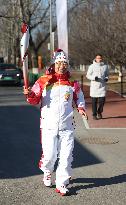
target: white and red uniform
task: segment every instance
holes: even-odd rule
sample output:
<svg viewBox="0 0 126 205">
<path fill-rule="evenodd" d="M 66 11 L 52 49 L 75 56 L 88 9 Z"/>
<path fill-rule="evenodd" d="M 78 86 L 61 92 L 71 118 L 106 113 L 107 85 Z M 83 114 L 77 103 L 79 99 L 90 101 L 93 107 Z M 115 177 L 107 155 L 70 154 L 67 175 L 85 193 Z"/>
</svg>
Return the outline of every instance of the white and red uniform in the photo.
<svg viewBox="0 0 126 205">
<path fill-rule="evenodd" d="M 85 103 L 84 96 L 77 81 L 71 81 L 68 72 L 65 74 L 57 74 L 41 76 L 36 82 L 33 86 L 30 94 L 26 100 L 31 104 L 37 104 L 41 101 L 42 106 L 41 107 L 41 112 L 40 129 L 41 127 L 42 156 L 39 163 L 39 168 L 44 172 L 52 172 L 54 168 L 54 164 L 59 156 L 59 160 L 58 167 L 56 171 L 56 186 L 65 185 L 69 183 L 69 178 L 72 173 L 71 163 L 73 159 L 72 154 L 73 149 L 74 145 L 74 133 L 73 135 L 74 130 L 73 109 L 73 99 L 76 104 L 78 109 L 82 109 L 85 110 Z"/>
</svg>

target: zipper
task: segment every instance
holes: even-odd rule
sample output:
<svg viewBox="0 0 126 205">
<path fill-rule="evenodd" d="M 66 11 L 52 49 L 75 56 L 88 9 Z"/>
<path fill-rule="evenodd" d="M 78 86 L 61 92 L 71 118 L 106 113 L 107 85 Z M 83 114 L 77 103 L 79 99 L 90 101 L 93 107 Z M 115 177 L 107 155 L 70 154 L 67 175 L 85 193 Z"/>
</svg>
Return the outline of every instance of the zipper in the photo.
<svg viewBox="0 0 126 205">
<path fill-rule="evenodd" d="M 59 116 L 58 125 L 58 129 L 59 131 L 60 118 L 60 94 L 61 96 L 60 90 L 61 80 L 59 78 Z"/>
</svg>

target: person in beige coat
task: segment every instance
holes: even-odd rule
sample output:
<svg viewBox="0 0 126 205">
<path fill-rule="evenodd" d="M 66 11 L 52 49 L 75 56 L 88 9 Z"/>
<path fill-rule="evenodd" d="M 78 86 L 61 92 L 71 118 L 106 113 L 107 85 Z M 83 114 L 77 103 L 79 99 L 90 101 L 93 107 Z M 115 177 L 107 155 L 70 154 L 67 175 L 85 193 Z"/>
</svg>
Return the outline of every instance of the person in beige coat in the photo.
<svg viewBox="0 0 126 205">
<path fill-rule="evenodd" d="M 88 69 L 86 77 L 91 81 L 90 84 L 90 95 L 92 99 L 92 112 L 93 118 L 94 120 L 101 119 L 102 117 L 103 110 L 105 102 L 106 90 L 106 82 L 108 81 L 108 77 L 109 73 L 108 70 L 108 66 L 104 64 L 101 54 L 97 54 L 94 59 L 93 64 L 90 65 Z"/>
</svg>

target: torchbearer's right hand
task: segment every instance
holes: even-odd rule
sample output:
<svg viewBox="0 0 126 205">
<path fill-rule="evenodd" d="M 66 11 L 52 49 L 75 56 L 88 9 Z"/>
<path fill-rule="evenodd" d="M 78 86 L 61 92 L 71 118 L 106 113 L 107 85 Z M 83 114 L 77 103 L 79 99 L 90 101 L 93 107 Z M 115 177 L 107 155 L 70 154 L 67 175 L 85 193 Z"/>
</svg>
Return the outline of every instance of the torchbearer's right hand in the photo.
<svg viewBox="0 0 126 205">
<path fill-rule="evenodd" d="M 86 112 L 84 112 L 83 116 L 84 116 L 86 120 L 88 120 L 88 116 Z"/>
<path fill-rule="evenodd" d="M 24 95 L 28 95 L 30 92 L 31 88 L 29 87 L 30 88 L 26 88 L 24 85 L 23 87 L 23 91 Z"/>
<path fill-rule="evenodd" d="M 86 110 L 80 110 L 82 109 L 78 110 L 80 114 L 84 116 L 86 120 L 88 120 L 88 116 L 85 111 Z"/>
</svg>

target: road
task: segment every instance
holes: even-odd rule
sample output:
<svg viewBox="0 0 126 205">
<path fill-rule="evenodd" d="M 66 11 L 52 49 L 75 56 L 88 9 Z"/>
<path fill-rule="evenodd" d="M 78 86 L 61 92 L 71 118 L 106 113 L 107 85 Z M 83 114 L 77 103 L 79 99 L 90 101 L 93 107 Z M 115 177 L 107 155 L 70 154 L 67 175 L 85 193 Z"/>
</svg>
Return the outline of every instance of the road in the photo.
<svg viewBox="0 0 126 205">
<path fill-rule="evenodd" d="M 125 129 L 104 129 L 106 130 L 95 129 L 85 130 L 82 120 L 79 114 L 75 111 L 76 130 L 75 147 L 74 151 L 73 176 L 71 183 L 69 186 L 70 192 L 70 196 L 62 197 L 56 193 L 54 186 L 51 188 L 44 187 L 42 180 L 43 174 L 38 168 L 38 163 L 41 153 L 41 149 L 39 131 L 39 106 L 34 106 L 28 105 L 22 93 L 22 87 L 4 87 L 0 87 L 0 205 L 76 205 L 126 205 L 126 145 Z M 53 184 L 55 180 L 55 171 L 53 174 Z M 88 140 L 95 137 L 95 142 Z M 105 139 L 108 143 L 103 143 Z M 112 144 L 112 142 L 117 142 L 119 143 Z"/>
</svg>

